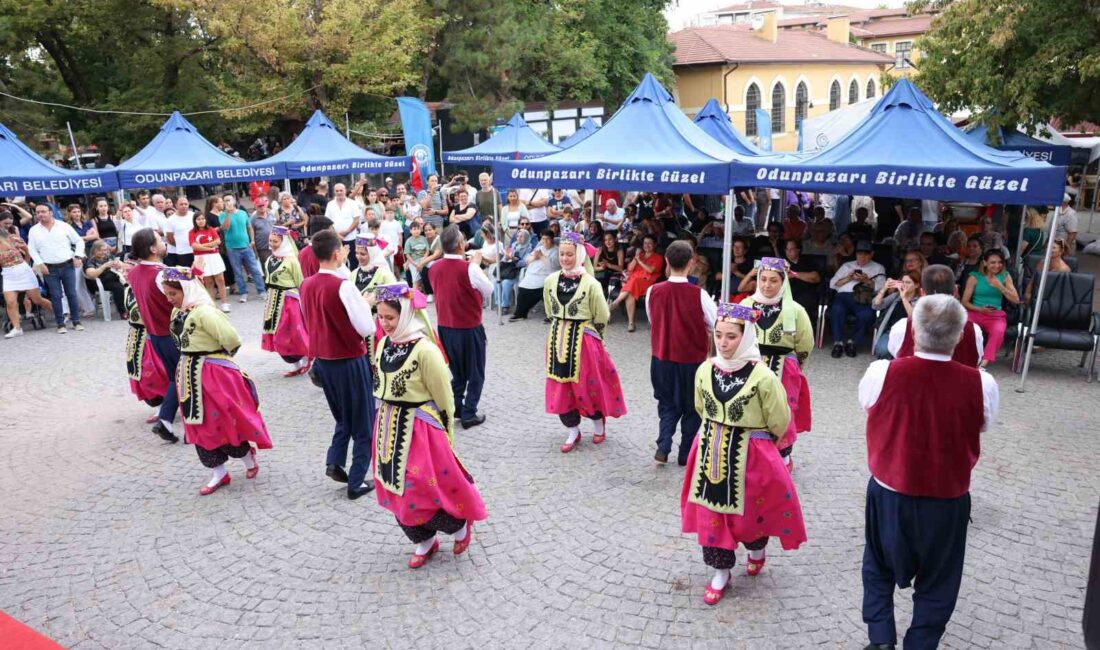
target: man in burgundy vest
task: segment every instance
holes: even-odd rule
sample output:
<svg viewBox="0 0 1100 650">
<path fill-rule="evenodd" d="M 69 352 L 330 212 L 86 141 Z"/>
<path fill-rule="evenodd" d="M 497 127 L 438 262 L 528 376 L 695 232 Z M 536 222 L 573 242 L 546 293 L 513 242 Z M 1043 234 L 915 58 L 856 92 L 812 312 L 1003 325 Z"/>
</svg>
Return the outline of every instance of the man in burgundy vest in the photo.
<svg viewBox="0 0 1100 650">
<path fill-rule="evenodd" d="M 701 424 L 701 419 L 694 406 L 694 378 L 699 365 L 707 358 L 710 347 L 710 333 L 713 329 L 717 314 L 717 308 L 712 298 L 701 288 L 688 282 L 688 276 L 694 255 L 691 245 L 683 241 L 675 241 L 668 247 L 665 256 L 669 273 L 668 281 L 655 284 L 648 290 L 645 303 L 651 327 L 651 382 L 658 405 L 659 427 L 655 460 L 662 464 L 667 462 L 676 428 L 680 424 L 681 436 L 678 458 L 679 466 L 685 466 L 691 446 Z"/>
<path fill-rule="evenodd" d="M 935 649 L 953 612 L 961 582 L 970 509 L 969 480 L 979 457 L 981 432 L 995 419 L 999 401 L 997 384 L 990 374 L 950 359 L 967 323 L 966 312 L 956 298 L 942 294 L 921 297 L 913 310 L 915 356 L 873 362 L 859 384 L 859 399 L 867 414 L 866 434 L 870 475 L 866 499 L 866 533 L 862 572 L 864 592 L 863 617 L 868 629 L 871 650 L 894 648 L 897 640 L 893 608 L 895 585 L 902 588 L 914 585 L 912 622 L 905 636 L 905 650 Z"/>
<path fill-rule="evenodd" d="M 145 327 L 149 342 L 162 363 L 169 379 L 166 393 L 159 407 L 158 420 L 151 431 L 163 440 L 174 443 L 179 440 L 172 429 L 179 406 L 175 376 L 180 356 L 179 349 L 170 334 L 169 326 L 173 307 L 157 284 L 157 277 L 164 266 L 161 262 L 166 250 L 160 234 L 148 227 L 134 233 L 131 245 L 133 255 L 139 262 L 127 273 L 127 279 Z"/>
<path fill-rule="evenodd" d="M 326 475 L 338 482 L 347 484 L 348 499 L 357 499 L 375 488 L 373 481 L 367 479 L 372 453 L 372 430 L 375 412 L 372 391 L 373 382 L 364 337 L 375 335 L 375 326 L 370 307 L 357 289 L 341 272 L 348 253 L 335 232 L 327 230 L 316 234 L 311 245 L 321 267 L 317 273 L 304 281 L 300 289 L 301 303 L 306 329 L 309 335 L 309 356 L 314 359 L 313 368 L 323 390 L 331 412 L 336 420 L 334 435 L 326 457 Z M 349 470 L 345 472 L 349 442 L 353 442 L 352 461 Z"/>
<path fill-rule="evenodd" d="M 922 273 L 920 293 L 922 297 L 930 295 L 949 295 L 957 298 L 958 290 L 953 271 L 945 265 L 929 265 Z M 962 336 L 952 355 L 952 359 L 969 367 L 976 367 L 981 359 L 984 346 L 984 338 L 980 329 L 975 323 L 964 328 Z M 914 344 L 911 318 L 905 318 L 894 323 L 888 334 L 888 350 L 893 358 L 909 357 L 914 355 Z"/>
<path fill-rule="evenodd" d="M 457 225 L 450 225 L 440 235 L 443 257 L 431 266 L 431 284 L 436 297 L 435 302 L 439 336 L 450 365 L 456 416 L 465 428 L 477 426 L 485 422 L 485 416 L 477 411 L 484 382 L 486 359 L 486 336 L 482 321 L 482 302 L 494 293 L 492 283 L 480 268 L 481 260 L 480 252 L 474 253 L 468 261 L 464 256 L 466 241 Z"/>
</svg>

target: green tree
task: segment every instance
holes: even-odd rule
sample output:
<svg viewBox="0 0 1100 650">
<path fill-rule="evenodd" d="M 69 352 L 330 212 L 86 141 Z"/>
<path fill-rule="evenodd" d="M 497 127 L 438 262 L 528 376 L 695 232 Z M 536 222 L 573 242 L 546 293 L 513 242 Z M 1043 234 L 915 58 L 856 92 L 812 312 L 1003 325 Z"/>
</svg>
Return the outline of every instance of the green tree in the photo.
<svg viewBox="0 0 1100 650">
<path fill-rule="evenodd" d="M 971 108 L 976 119 L 994 127 L 1022 124 L 1032 129 L 1054 117 L 1073 124 L 1082 121 L 1100 122 L 1100 4 L 1090 0 L 1060 0 L 1052 2 L 1025 0 L 960 0 L 936 5 L 944 8 L 943 14 L 935 19 L 932 29 L 920 42 L 919 84 L 947 112 Z"/>
</svg>

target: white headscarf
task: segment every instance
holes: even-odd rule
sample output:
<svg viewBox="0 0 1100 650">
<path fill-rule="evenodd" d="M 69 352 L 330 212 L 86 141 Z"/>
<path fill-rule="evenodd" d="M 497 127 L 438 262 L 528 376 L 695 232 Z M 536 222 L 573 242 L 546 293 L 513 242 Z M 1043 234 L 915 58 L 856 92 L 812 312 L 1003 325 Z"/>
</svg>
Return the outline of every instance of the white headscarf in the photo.
<svg viewBox="0 0 1100 650">
<path fill-rule="evenodd" d="M 181 310 L 186 311 L 204 305 L 213 306 L 213 302 L 202 281 L 200 272 L 182 267 L 166 267 L 157 275 L 157 286 L 164 293 L 164 283 L 166 279 L 177 280 L 181 285 L 184 296 Z"/>
<path fill-rule="evenodd" d="M 356 239 L 355 247 L 364 246 L 368 249 L 369 258 L 366 268 L 371 268 L 385 266 L 388 268 L 388 263 L 382 247 L 379 244 L 379 240 L 373 235 L 368 237 L 360 237 Z"/>
<path fill-rule="evenodd" d="M 397 299 L 400 305 L 400 313 L 397 325 L 393 333 L 389 335 L 389 339 L 396 343 L 404 343 L 428 336 L 434 340 L 434 332 L 426 308 L 426 296 L 402 282 L 394 284 L 380 286 L 375 289 L 375 297 L 379 302 Z"/>
<path fill-rule="evenodd" d="M 295 245 L 292 237 L 288 232 L 285 234 L 276 233 L 282 237 L 282 241 L 278 248 L 271 254 L 274 256 L 280 258 L 292 257 L 297 257 L 298 253 L 297 247 Z"/>
<path fill-rule="evenodd" d="M 761 266 L 758 272 L 758 276 L 765 271 L 779 272 L 783 278 L 783 284 L 775 296 L 771 297 L 764 296 L 758 280 L 757 287 L 751 298 L 754 302 L 765 305 L 773 305 L 783 302 L 781 314 L 782 331 L 787 332 L 794 332 L 796 328 L 795 309 L 791 306 L 794 301 L 790 284 L 790 272 L 789 265 L 786 261 L 779 258 L 763 258 L 773 264 L 769 266 Z M 783 269 L 775 268 L 781 261 Z"/>
<path fill-rule="evenodd" d="M 719 351 L 713 358 L 713 363 L 722 370 L 728 372 L 735 372 L 742 369 L 748 362 L 759 362 L 761 357 L 757 342 L 756 328 L 753 323 L 740 320 L 729 319 L 719 316 L 718 322 L 736 322 L 741 324 L 743 328 L 743 333 L 738 347 L 733 356 L 728 359 L 724 358 Z"/>
</svg>

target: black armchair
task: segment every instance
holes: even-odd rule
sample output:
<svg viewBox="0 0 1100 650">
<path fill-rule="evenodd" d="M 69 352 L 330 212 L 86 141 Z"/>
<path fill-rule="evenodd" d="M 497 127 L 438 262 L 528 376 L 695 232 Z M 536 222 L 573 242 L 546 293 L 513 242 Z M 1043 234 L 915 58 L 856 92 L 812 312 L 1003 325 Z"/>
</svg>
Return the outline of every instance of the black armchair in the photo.
<svg viewBox="0 0 1100 650">
<path fill-rule="evenodd" d="M 1040 308 L 1038 325 L 1033 331 L 1030 327 L 1036 306 L 1031 306 L 1022 323 L 1023 336 L 1019 339 L 1018 354 L 1025 353 L 1029 342 L 1048 348 L 1079 351 L 1083 353 L 1079 368 L 1088 364 L 1086 380 L 1091 382 L 1095 373 L 1098 348 L 1100 344 L 1100 313 L 1093 310 L 1095 280 L 1093 274 L 1073 273 L 1051 273 L 1048 277 L 1043 299 L 1036 303 Z"/>
</svg>

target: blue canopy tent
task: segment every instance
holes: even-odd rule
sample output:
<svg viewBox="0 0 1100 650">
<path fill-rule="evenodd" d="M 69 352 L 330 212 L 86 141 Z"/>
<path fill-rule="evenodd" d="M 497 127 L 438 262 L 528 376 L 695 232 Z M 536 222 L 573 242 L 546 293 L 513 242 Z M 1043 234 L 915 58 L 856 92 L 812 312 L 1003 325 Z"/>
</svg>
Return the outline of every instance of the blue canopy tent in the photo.
<svg viewBox="0 0 1100 650">
<path fill-rule="evenodd" d="M 486 141 L 463 150 L 442 152 L 443 163 L 489 163 L 502 160 L 524 160 L 540 157 L 560 151 L 559 147 L 548 142 L 528 125 L 519 113 L 516 113 L 501 129 Z"/>
<path fill-rule="evenodd" d="M 266 161 L 246 162 L 230 156 L 206 140 L 191 123 L 176 110 L 167 120 L 156 137 L 141 150 L 116 168 L 121 188 L 138 188 L 216 184 L 224 182 L 246 182 L 254 180 L 285 178 L 285 170 L 283 165 Z"/>
<path fill-rule="evenodd" d="M 411 156 L 388 157 L 373 153 L 356 145 L 347 139 L 322 111 L 316 110 L 295 140 L 282 151 L 261 162 L 266 164 L 286 167 L 285 178 L 303 178 L 327 175 L 345 175 L 359 173 L 408 172 L 411 168 Z"/>
<path fill-rule="evenodd" d="M 12 131 L 0 123 L 0 196 L 53 195 L 69 195 L 110 191 L 118 188 L 117 177 L 113 170 L 73 171 L 61 168 L 44 159 L 24 144 Z"/>
<path fill-rule="evenodd" d="M 593 121 L 591 117 L 587 117 L 578 130 L 571 135 L 559 142 L 558 146 L 563 149 L 569 148 L 577 144 L 599 130 L 600 127 Z"/>
<path fill-rule="evenodd" d="M 744 155 L 754 156 L 765 155 L 762 151 L 744 137 L 734 128 L 728 115 L 721 107 L 716 99 L 711 98 L 693 120 L 700 128 L 713 138 L 730 149 Z"/>
<path fill-rule="evenodd" d="M 1060 166 L 1065 166 L 1069 165 L 1072 152 L 1072 147 L 1064 145 L 1058 145 L 1035 138 L 1014 128 L 1010 130 L 1000 127 L 991 132 L 986 125 L 977 123 L 964 130 L 964 135 L 973 142 L 1008 151 L 1018 151 L 1037 160 Z"/>
</svg>

